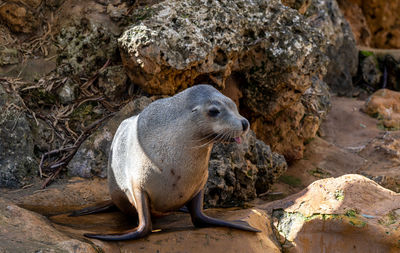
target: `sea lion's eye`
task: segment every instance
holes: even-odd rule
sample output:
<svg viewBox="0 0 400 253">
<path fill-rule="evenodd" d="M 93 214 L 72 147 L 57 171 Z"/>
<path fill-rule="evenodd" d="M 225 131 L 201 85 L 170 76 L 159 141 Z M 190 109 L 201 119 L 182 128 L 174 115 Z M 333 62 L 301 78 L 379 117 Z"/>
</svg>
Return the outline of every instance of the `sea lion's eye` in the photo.
<svg viewBox="0 0 400 253">
<path fill-rule="evenodd" d="M 208 115 L 212 117 L 216 117 L 220 112 L 217 108 L 212 108 L 210 109 L 209 110 Z"/>
</svg>

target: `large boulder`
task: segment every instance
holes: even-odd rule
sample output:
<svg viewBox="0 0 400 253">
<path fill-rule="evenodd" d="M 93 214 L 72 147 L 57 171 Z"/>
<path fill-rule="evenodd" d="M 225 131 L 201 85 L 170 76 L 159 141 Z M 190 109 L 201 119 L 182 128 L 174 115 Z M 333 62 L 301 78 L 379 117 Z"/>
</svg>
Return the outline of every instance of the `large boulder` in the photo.
<svg viewBox="0 0 400 253">
<path fill-rule="evenodd" d="M 34 147 L 30 125 L 25 115 L 23 103 L 20 97 L 5 82 L 1 82 L 0 85 L 0 164 L 0 187 L 17 187 L 21 186 L 27 181 L 26 177 L 32 174 L 34 170 L 36 170 L 38 165 L 34 158 Z"/>
<path fill-rule="evenodd" d="M 171 94 L 197 83 L 209 83 L 221 89 L 226 88 L 228 82 L 237 83 L 242 95 L 239 106 L 241 111 L 249 118 L 258 137 L 271 146 L 273 150 L 284 154 L 288 160 L 302 158 L 305 138 L 314 137 L 304 133 L 319 126 L 322 115 L 308 110 L 311 106 L 307 100 L 302 100 L 303 96 L 312 86 L 318 91 L 327 91 L 321 79 L 325 72 L 328 61 L 323 52 L 327 43 L 325 38 L 297 11 L 286 7 L 278 1 L 168 1 L 134 12 L 132 24 L 120 37 L 119 44 L 123 63 L 132 82 L 151 94 Z M 319 95 L 327 97 L 328 92 Z M 319 111 L 326 111 L 326 106 Z"/>
<path fill-rule="evenodd" d="M 400 246 L 399 242 L 400 234 L 398 228 L 400 224 L 400 194 L 395 193 L 380 186 L 376 183 L 362 176 L 355 175 L 346 175 L 336 178 L 329 178 L 316 181 L 302 191 L 285 199 L 267 204 L 265 208 L 272 214 L 274 227 L 285 252 L 342 252 L 397 252 Z"/>
<path fill-rule="evenodd" d="M 358 65 L 358 51 L 356 47 L 355 40 L 350 26 L 338 6 L 336 0 L 293 0 L 289 1 L 287 0 L 283 2 L 290 7 L 296 9 L 308 19 L 311 26 L 320 31 L 326 37 L 328 46 L 326 52 L 326 53 L 329 58 L 329 63 L 324 81 L 328 84 L 333 92 L 343 95 L 351 95 L 353 87 L 352 81 L 352 77 L 356 74 Z"/>
</svg>

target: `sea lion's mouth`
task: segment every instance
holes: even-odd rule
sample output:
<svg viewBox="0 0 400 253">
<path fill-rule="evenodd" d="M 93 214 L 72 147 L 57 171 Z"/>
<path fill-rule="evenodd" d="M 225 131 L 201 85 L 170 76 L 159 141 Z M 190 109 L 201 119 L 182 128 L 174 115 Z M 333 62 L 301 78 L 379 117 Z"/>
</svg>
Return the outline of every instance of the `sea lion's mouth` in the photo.
<svg viewBox="0 0 400 253">
<path fill-rule="evenodd" d="M 235 142 L 239 144 L 243 143 L 242 142 L 242 138 L 240 136 L 238 137 L 232 138 L 231 137 L 230 142 Z"/>
<path fill-rule="evenodd" d="M 207 138 L 209 142 L 210 141 L 214 141 L 218 143 L 234 143 L 241 144 L 243 141 L 243 135 L 235 137 L 225 138 L 217 138 L 220 136 L 217 134 L 213 134 Z"/>
</svg>

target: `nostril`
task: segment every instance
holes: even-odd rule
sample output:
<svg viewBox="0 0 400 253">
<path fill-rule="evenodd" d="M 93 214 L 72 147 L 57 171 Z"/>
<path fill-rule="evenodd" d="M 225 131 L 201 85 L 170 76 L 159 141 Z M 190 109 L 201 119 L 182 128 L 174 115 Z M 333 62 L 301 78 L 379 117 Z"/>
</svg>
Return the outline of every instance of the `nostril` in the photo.
<svg viewBox="0 0 400 253">
<path fill-rule="evenodd" d="M 249 122 L 245 119 L 241 121 L 242 125 L 243 131 L 247 131 L 249 127 Z"/>
</svg>

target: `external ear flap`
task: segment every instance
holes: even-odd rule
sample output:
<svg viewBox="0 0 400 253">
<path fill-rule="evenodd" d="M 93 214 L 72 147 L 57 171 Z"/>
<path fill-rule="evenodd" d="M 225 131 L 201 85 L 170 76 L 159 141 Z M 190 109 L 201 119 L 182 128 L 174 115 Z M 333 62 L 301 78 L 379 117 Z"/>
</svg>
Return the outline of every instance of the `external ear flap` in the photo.
<svg viewBox="0 0 400 253">
<path fill-rule="evenodd" d="M 197 106 L 193 108 L 192 111 L 193 112 L 198 111 L 200 108 L 200 106 Z"/>
</svg>

